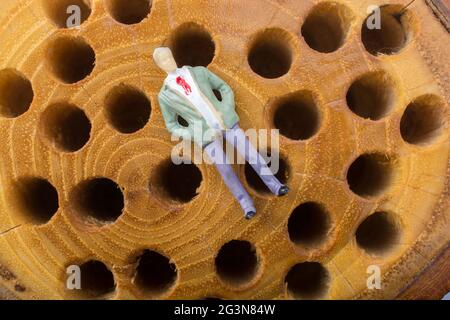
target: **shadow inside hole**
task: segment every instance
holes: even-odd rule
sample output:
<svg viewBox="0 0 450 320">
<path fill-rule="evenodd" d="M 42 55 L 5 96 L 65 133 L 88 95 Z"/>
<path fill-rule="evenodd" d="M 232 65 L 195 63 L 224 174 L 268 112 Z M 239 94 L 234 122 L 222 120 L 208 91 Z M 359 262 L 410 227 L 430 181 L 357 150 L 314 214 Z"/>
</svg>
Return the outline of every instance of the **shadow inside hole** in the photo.
<svg viewBox="0 0 450 320">
<path fill-rule="evenodd" d="M 359 226 L 355 234 L 358 246 L 370 253 L 378 254 L 382 254 L 391 249 L 398 241 L 399 235 L 399 231 L 394 221 L 390 216 L 390 215 L 384 212 L 376 212 L 365 219 Z"/>
<path fill-rule="evenodd" d="M 150 190 L 156 192 L 164 199 L 172 200 L 177 202 L 186 203 L 194 199 L 198 194 L 198 189 L 200 186 L 203 179 L 202 174 L 198 167 L 194 164 L 184 164 L 177 165 L 172 162 L 170 158 L 158 166 L 158 167 L 154 172 L 152 178 L 150 179 L 149 186 Z"/>
<path fill-rule="evenodd" d="M 73 84 L 86 78 L 93 71 L 95 64 L 95 53 L 91 46 L 80 37 L 62 36 L 51 42 L 47 49 L 46 56 L 46 63 L 50 70 L 58 79 L 67 84 Z"/>
<path fill-rule="evenodd" d="M 253 168 L 247 161 L 244 167 L 244 172 L 246 180 L 250 187 L 256 191 L 262 194 L 271 194 L 271 192 L 260 177 Z M 282 184 L 286 184 L 289 178 L 290 172 L 289 166 L 287 162 L 283 158 L 279 157 L 279 161 L 278 170 L 275 175 L 275 176 Z M 267 163 L 270 169 L 272 162 L 271 164 L 271 161 Z M 268 157 L 271 157 L 271 154 L 269 152 Z"/>
<path fill-rule="evenodd" d="M 124 196 L 119 186 L 112 180 L 105 178 L 94 178 L 83 182 L 78 185 L 73 192 L 71 198 L 71 202 L 74 208 L 86 224 L 87 223 L 93 223 L 99 226 L 116 221 L 123 212 L 124 206 Z"/>
<path fill-rule="evenodd" d="M 248 62 L 252 70 L 257 74 L 268 79 L 274 79 L 282 76 L 289 72 L 292 62 L 292 57 L 291 40 L 288 32 L 281 29 L 267 29 L 256 36 L 251 45 L 248 55 Z"/>
<path fill-rule="evenodd" d="M 403 14 L 399 15 L 405 6 L 400 5 L 386 5 L 381 7 L 380 28 L 372 26 L 373 20 L 373 13 L 364 21 L 362 28 L 362 41 L 367 51 L 373 55 L 377 55 L 384 54 L 389 55 L 397 53 L 407 45 L 411 37 L 411 15 L 409 11 L 404 12 Z"/>
<path fill-rule="evenodd" d="M 134 279 L 134 283 L 143 291 L 159 295 L 164 293 L 170 289 L 175 284 L 177 277 L 177 272 L 175 264 L 171 262 L 168 258 L 154 251 L 149 250 L 145 250 L 143 254 L 139 258 Z"/>
<path fill-rule="evenodd" d="M 4 69 L 0 71 L 0 115 L 7 118 L 14 118 L 20 116 L 28 110 L 33 100 L 34 95 L 31 83 L 23 74 L 13 69 Z"/>
<path fill-rule="evenodd" d="M 395 103 L 396 98 L 395 89 L 395 84 L 386 72 L 371 72 L 354 81 L 348 91 L 346 98 L 349 108 L 357 115 L 365 119 L 379 120 L 388 115 Z"/>
<path fill-rule="evenodd" d="M 320 113 L 317 105 L 312 93 L 303 91 L 285 96 L 279 99 L 275 104 L 273 119 L 273 126 L 280 131 L 280 134 L 292 140 L 306 140 L 314 136 L 318 132 L 320 125 Z"/>
<path fill-rule="evenodd" d="M 13 185 L 12 190 L 12 198 L 14 202 L 18 207 L 25 220 L 33 224 L 44 224 L 50 221 L 50 220 L 58 210 L 59 206 L 58 193 L 54 186 L 46 180 L 41 178 L 26 177 L 18 179 Z"/>
<path fill-rule="evenodd" d="M 446 114 L 445 104 L 439 97 L 432 95 L 425 95 L 416 99 L 408 105 L 402 117 L 400 127 L 402 138 L 407 142 L 415 145 L 424 146 L 432 143 L 441 136 L 446 126 L 446 120 L 448 116 L 448 111 Z"/>
<path fill-rule="evenodd" d="M 41 117 L 40 125 L 39 129 L 42 136 L 49 144 L 64 152 L 74 152 L 79 150 L 90 140 L 91 124 L 83 110 L 74 105 L 65 102 L 61 102 L 49 106 L 44 112 Z"/>
<path fill-rule="evenodd" d="M 291 268 L 285 278 L 285 280 L 289 294 L 295 299 L 305 299 L 307 300 L 323 298 L 327 293 L 329 288 L 329 273 L 320 263 L 314 262 L 306 262 L 297 264 Z"/>
<path fill-rule="evenodd" d="M 82 23 L 88 19 L 91 13 L 91 0 L 57 0 L 59 1 L 51 0 L 42 0 L 44 10 L 49 19 L 59 28 L 65 28 L 72 27 L 72 25 L 68 25 L 68 23 L 74 23 L 73 19 L 73 13 L 79 11 L 74 11 L 72 6 L 76 6 L 76 10 L 79 10 L 80 16 L 80 23 Z"/>
<path fill-rule="evenodd" d="M 80 266 L 81 276 L 81 289 L 84 295 L 88 297 L 100 297 L 115 291 L 115 287 L 116 287 L 113 274 L 104 263 L 95 260 L 91 260 Z"/>
<path fill-rule="evenodd" d="M 252 280 L 255 276 L 258 270 L 259 264 L 256 248 L 248 241 L 236 240 L 231 240 L 231 241 L 223 245 L 216 256 L 215 261 L 216 270 L 219 277 L 224 281 L 236 286 L 244 285 Z"/>
<path fill-rule="evenodd" d="M 307 17 L 302 27 L 302 34 L 305 40 L 310 47 L 318 52 L 327 53 L 333 52 L 339 49 L 344 44 L 351 26 L 353 15 L 350 9 L 343 5 L 333 2 L 324 2 L 316 6 Z"/>
<path fill-rule="evenodd" d="M 288 231 L 290 239 L 293 243 L 307 247 L 316 247 L 320 245 L 325 241 L 331 226 L 331 223 L 329 215 L 323 206 L 314 202 L 306 202 L 295 208 L 291 214 L 288 221 Z"/>
<path fill-rule="evenodd" d="M 213 61 L 215 54 L 215 44 L 211 36 L 207 30 L 201 26 L 195 23 L 185 23 L 177 28 L 170 39 L 170 48 L 172 49 L 173 55 L 177 63 L 178 67 L 187 66 L 195 67 L 196 66 L 202 66 L 206 67 Z"/>
<path fill-rule="evenodd" d="M 133 133 L 143 128 L 147 123 L 150 117 L 151 109 L 151 105 L 150 101 L 144 93 L 136 88 L 124 84 L 120 84 L 111 90 L 106 97 L 105 102 L 105 107 L 106 115 L 111 125 L 120 132 L 126 134 Z"/>
<path fill-rule="evenodd" d="M 145 19 L 149 14 L 152 8 L 153 0 L 104 0 L 106 9 L 113 18 L 120 23 L 130 25 L 139 23 Z"/>
<path fill-rule="evenodd" d="M 347 181 L 351 190 L 356 194 L 363 197 L 379 196 L 389 185 L 392 178 L 392 165 L 388 156 L 381 154 L 363 154 L 354 161 L 349 168 L 347 175 Z"/>
</svg>

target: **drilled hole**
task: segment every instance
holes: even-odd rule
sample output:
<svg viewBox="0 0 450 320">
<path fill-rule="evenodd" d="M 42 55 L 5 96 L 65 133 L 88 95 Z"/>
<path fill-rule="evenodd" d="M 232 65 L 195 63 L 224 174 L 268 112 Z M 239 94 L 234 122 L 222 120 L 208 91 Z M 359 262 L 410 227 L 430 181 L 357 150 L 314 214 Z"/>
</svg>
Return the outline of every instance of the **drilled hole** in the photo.
<svg viewBox="0 0 450 320">
<path fill-rule="evenodd" d="M 185 23 L 176 29 L 171 38 L 170 42 L 170 46 L 173 52 L 174 57 L 177 63 L 178 67 L 187 66 L 208 66 L 212 61 L 215 55 L 215 44 L 211 36 L 207 30 L 201 26 L 195 23 Z"/>
<path fill-rule="evenodd" d="M 95 53 L 91 46 L 80 37 L 63 36 L 52 41 L 48 47 L 46 57 L 46 62 L 51 72 L 60 80 L 65 83 L 70 84 L 75 83 L 87 77 L 93 70 L 95 62 Z"/>
<path fill-rule="evenodd" d="M 268 29 L 258 33 L 252 41 L 248 55 L 248 62 L 252 70 L 257 74 L 265 78 L 272 79 L 278 78 L 289 72 L 292 62 L 292 51 L 291 44 L 292 40 L 290 35 L 287 31 L 276 28 Z"/>
<path fill-rule="evenodd" d="M 232 240 L 221 247 L 215 259 L 216 270 L 220 278 L 224 281 L 236 286 L 246 284 L 254 278 L 258 270 L 259 264 L 256 248 L 248 241 L 236 240 Z"/>
<path fill-rule="evenodd" d="M 90 137 L 91 124 L 83 110 L 72 104 L 62 102 L 54 104 L 48 107 L 47 108 L 42 115 L 39 128 L 41 136 L 51 145 L 60 150 L 66 152 L 74 152 L 82 148 L 88 141 Z"/>
<path fill-rule="evenodd" d="M 73 23 L 77 22 L 73 19 L 74 14 L 80 13 L 80 24 L 87 20 L 91 13 L 91 0 L 57 0 L 59 1 L 51 0 L 42 0 L 43 7 L 47 16 L 57 27 L 62 28 L 74 27 Z"/>
<path fill-rule="evenodd" d="M 116 221 L 123 211 L 124 207 L 124 196 L 119 186 L 112 180 L 105 178 L 94 178 L 80 183 L 74 190 L 71 196 L 71 202 L 73 207 L 83 220 L 86 223 L 92 223 L 99 226 Z"/>
<path fill-rule="evenodd" d="M 409 104 L 401 120 L 401 135 L 406 142 L 417 145 L 427 145 L 433 142 L 442 135 L 444 127 L 447 127 L 446 119 L 446 111 L 445 104 L 439 97 L 432 95 L 425 95 L 416 99 Z"/>
<path fill-rule="evenodd" d="M 347 95 L 347 104 L 352 111 L 359 116 L 366 119 L 379 120 L 387 116 L 392 109 L 396 99 L 395 89 L 395 84 L 386 72 L 373 72 L 364 75 L 354 82 L 349 89 Z"/>
<path fill-rule="evenodd" d="M 155 170 L 153 175 L 150 180 L 150 190 L 158 193 L 161 197 L 183 203 L 186 203 L 192 200 L 198 194 L 197 189 L 199 188 L 202 181 L 202 176 L 201 172 L 195 164 L 184 164 L 176 165 L 169 159 L 164 162 Z"/>
<path fill-rule="evenodd" d="M 403 10 L 404 6 L 400 5 L 388 5 L 381 7 L 380 26 L 375 26 L 377 21 L 374 20 L 374 14 L 371 14 L 364 22 L 362 28 L 362 41 L 367 51 L 374 55 L 385 54 L 389 55 L 397 53 L 407 45 L 411 37 L 411 15 L 409 11 L 405 11 L 401 16 L 397 15 Z"/>
<path fill-rule="evenodd" d="M 264 183 L 260 177 L 253 168 L 248 162 L 246 162 L 244 171 L 246 180 L 250 186 L 256 191 L 262 194 L 268 194 L 271 192 L 268 188 Z M 275 175 L 281 183 L 286 184 L 289 178 L 290 173 L 289 170 L 289 166 L 287 162 L 281 157 L 279 157 L 279 161 L 278 170 Z M 271 166 L 271 161 L 268 161 L 269 169 Z M 268 153 L 268 157 L 271 157 L 270 153 Z"/>
<path fill-rule="evenodd" d="M 376 212 L 364 220 L 359 226 L 356 232 L 356 240 L 358 245 L 369 253 L 382 254 L 391 249 L 398 241 L 399 235 L 399 231 L 394 221 L 390 215 L 384 212 Z"/>
<path fill-rule="evenodd" d="M 33 224 L 44 224 L 50 221 L 59 208 L 58 192 L 52 184 L 46 180 L 41 178 L 27 177 L 18 179 L 13 185 L 12 192 L 13 200 L 26 220 L 27 221 Z"/>
<path fill-rule="evenodd" d="M 320 263 L 314 262 L 305 262 L 297 264 L 291 268 L 285 278 L 285 283 L 286 281 L 288 291 L 293 298 L 298 299 L 318 299 L 322 298 L 327 294 L 329 287 L 329 273 Z"/>
<path fill-rule="evenodd" d="M 177 272 L 175 264 L 171 262 L 168 258 L 154 251 L 149 250 L 145 250 L 138 260 L 138 264 L 135 275 L 134 282 L 141 290 L 157 295 L 167 292 L 175 284 L 177 277 Z"/>
<path fill-rule="evenodd" d="M 29 108 L 32 102 L 34 95 L 31 83 L 26 77 L 19 72 L 13 69 L 4 69 L 0 71 L 0 115 L 3 117 L 12 118 L 17 117 L 26 112 Z"/>
<path fill-rule="evenodd" d="M 289 218 L 288 223 L 288 231 L 290 239 L 293 243 L 308 247 L 317 247 L 325 241 L 330 229 L 331 224 L 329 215 L 323 206 L 317 203 L 312 202 L 308 202 L 300 205 L 294 209 Z"/>
<path fill-rule="evenodd" d="M 310 47 L 315 50 L 324 53 L 329 53 L 337 50 L 345 43 L 353 18 L 352 12 L 344 5 L 333 2 L 323 2 L 313 8 L 313 9 L 306 19 L 302 27 L 302 34 L 305 40 Z"/>
<path fill-rule="evenodd" d="M 81 289 L 84 295 L 95 298 L 96 297 L 100 297 L 115 291 L 115 287 L 116 287 L 113 274 L 104 263 L 94 260 L 90 260 L 80 266 L 81 276 Z"/>
<path fill-rule="evenodd" d="M 112 89 L 108 94 L 105 100 L 105 106 L 106 116 L 113 127 L 120 132 L 127 134 L 135 132 L 141 129 L 145 126 L 149 119 L 151 111 L 151 103 L 145 94 L 139 90 L 131 86 L 120 84 Z"/>
<path fill-rule="evenodd" d="M 363 197 L 367 197 L 376 196 L 382 193 L 387 188 L 391 181 L 392 177 L 392 168 L 391 161 L 388 156 L 381 154 L 374 153 L 372 154 L 364 154 L 357 158 L 351 165 L 347 174 L 347 179 L 350 189 L 356 194 Z"/>
<path fill-rule="evenodd" d="M 153 0 L 104 0 L 105 6 L 106 4 L 106 9 L 113 18 L 120 23 L 130 25 L 139 23 L 146 18 L 149 14 L 151 10 Z"/>
<path fill-rule="evenodd" d="M 311 138 L 318 132 L 320 124 L 320 113 L 317 105 L 312 93 L 305 91 L 300 91 L 281 98 L 275 104 L 273 119 L 273 123 L 276 129 L 279 129 L 281 135 L 293 140 L 305 140 Z"/>
</svg>

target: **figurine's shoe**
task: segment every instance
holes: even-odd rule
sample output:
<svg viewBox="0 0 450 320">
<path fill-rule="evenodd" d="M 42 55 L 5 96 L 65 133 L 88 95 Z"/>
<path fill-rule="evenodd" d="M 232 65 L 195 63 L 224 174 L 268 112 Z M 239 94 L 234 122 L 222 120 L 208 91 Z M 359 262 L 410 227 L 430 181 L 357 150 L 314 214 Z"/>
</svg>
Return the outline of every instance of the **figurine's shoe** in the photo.
<svg viewBox="0 0 450 320">
<path fill-rule="evenodd" d="M 278 190 L 278 196 L 282 196 L 286 195 L 289 191 L 290 190 L 288 186 L 284 185 Z"/>
<path fill-rule="evenodd" d="M 250 211 L 245 214 L 245 219 L 249 220 L 253 218 L 256 214 L 256 212 L 254 211 Z"/>
</svg>

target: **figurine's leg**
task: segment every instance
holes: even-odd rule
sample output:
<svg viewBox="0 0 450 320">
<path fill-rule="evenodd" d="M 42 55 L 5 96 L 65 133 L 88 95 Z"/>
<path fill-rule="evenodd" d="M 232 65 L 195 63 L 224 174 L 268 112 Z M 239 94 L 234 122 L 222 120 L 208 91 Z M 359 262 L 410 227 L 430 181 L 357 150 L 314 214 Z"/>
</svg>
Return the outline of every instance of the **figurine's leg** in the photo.
<svg viewBox="0 0 450 320">
<path fill-rule="evenodd" d="M 263 158 L 245 135 L 242 129 L 241 130 L 237 123 L 233 128 L 225 132 L 225 136 L 228 142 L 235 146 L 238 151 L 253 168 L 263 181 L 270 191 L 276 195 L 283 195 L 287 193 L 289 189 L 279 181 L 271 171 L 265 159 Z"/>
<path fill-rule="evenodd" d="M 255 215 L 256 211 L 252 199 L 243 186 L 236 175 L 231 165 L 227 163 L 225 155 L 223 151 L 222 145 L 220 141 L 216 140 L 205 147 L 205 150 L 209 157 L 215 165 L 217 169 L 221 175 L 224 181 L 228 188 L 234 196 L 238 201 L 244 212 L 247 219 L 251 218 Z"/>
</svg>

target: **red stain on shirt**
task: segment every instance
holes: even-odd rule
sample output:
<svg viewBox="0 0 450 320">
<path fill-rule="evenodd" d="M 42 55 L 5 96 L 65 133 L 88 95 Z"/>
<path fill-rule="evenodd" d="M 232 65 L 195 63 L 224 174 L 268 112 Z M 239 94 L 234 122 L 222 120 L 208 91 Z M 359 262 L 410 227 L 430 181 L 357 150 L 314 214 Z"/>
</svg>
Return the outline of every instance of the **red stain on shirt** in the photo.
<svg viewBox="0 0 450 320">
<path fill-rule="evenodd" d="M 192 89 L 190 85 L 186 82 L 186 80 L 179 76 L 176 79 L 176 83 L 183 88 L 184 91 L 186 95 L 190 95 L 192 93 Z"/>
</svg>

